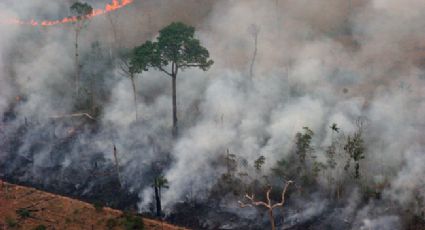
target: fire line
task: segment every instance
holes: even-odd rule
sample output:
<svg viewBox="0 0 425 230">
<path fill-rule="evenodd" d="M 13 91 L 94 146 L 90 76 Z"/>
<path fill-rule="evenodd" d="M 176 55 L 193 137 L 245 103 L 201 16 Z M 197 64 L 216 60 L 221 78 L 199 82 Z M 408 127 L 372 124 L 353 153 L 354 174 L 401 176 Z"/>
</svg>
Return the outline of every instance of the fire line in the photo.
<svg viewBox="0 0 425 230">
<path fill-rule="evenodd" d="M 4 24 L 27 25 L 34 26 L 44 26 L 42 27 L 52 26 L 60 24 L 63 24 L 75 22 L 79 19 L 75 16 L 71 17 L 66 17 L 62 19 L 56 20 L 50 20 L 38 21 L 32 20 L 26 21 L 18 19 L 13 19 L 5 20 L 0 23 Z M 87 18 L 91 18 L 111 12 L 117 10 L 134 2 L 134 0 L 112 0 L 112 3 L 108 4 L 102 9 L 93 9 L 93 11 L 91 14 L 84 16 Z"/>
</svg>

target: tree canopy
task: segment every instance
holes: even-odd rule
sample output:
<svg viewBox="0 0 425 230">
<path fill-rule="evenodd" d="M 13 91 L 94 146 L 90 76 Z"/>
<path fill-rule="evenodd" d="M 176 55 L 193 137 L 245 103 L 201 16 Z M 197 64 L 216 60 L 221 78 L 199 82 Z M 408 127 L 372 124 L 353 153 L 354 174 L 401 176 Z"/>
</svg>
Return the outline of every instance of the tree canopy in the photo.
<svg viewBox="0 0 425 230">
<path fill-rule="evenodd" d="M 134 54 L 130 63 L 137 72 L 147 71 L 150 68 L 154 68 L 163 72 L 172 77 L 176 77 L 179 69 L 185 69 L 191 67 L 197 67 L 205 71 L 214 63 L 209 57 L 209 51 L 201 45 L 199 40 L 195 38 L 195 31 L 194 27 L 188 26 L 180 22 L 174 22 L 159 31 L 159 35 L 156 42 L 148 41 L 134 49 Z M 171 63 L 171 70 L 166 69 Z"/>
<path fill-rule="evenodd" d="M 87 3 L 75 2 L 70 8 L 72 13 L 76 16 L 78 20 L 80 20 L 84 18 L 86 16 L 92 14 L 93 10 L 92 6 Z"/>
</svg>

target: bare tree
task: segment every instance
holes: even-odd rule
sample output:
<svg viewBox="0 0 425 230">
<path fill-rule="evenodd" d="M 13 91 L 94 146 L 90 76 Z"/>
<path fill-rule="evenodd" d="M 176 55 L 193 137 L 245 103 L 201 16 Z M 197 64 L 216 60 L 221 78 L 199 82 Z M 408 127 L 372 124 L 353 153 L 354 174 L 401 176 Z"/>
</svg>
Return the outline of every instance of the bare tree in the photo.
<svg viewBox="0 0 425 230">
<path fill-rule="evenodd" d="M 258 47 L 258 36 L 260 32 L 260 27 L 257 25 L 253 24 L 248 28 L 249 32 L 254 38 L 254 51 L 250 66 L 250 78 L 252 81 L 253 75 L 254 67 L 258 50 L 257 45 Z"/>
<path fill-rule="evenodd" d="M 114 144 L 113 148 L 113 152 L 115 164 L 116 174 L 117 174 L 118 182 L 121 189 L 122 186 L 120 174 L 118 156 L 118 152 L 116 147 Z"/>
<path fill-rule="evenodd" d="M 111 59 L 113 58 L 115 54 L 114 51 L 118 49 L 120 46 L 121 45 L 117 43 L 119 42 L 118 36 L 118 32 L 117 28 L 118 24 L 117 21 L 117 17 L 112 14 L 106 14 L 106 18 L 110 24 L 112 33 L 111 45 L 109 54 Z"/>
<path fill-rule="evenodd" d="M 281 202 L 274 204 L 272 204 L 272 202 L 270 198 L 270 194 L 272 190 L 272 189 L 271 185 L 267 191 L 266 196 L 267 202 L 260 201 L 256 201 L 255 199 L 255 195 L 253 194 L 250 195 L 246 194 L 245 197 L 251 203 L 243 203 L 242 201 L 238 201 L 238 204 L 239 202 L 241 208 L 258 206 L 262 206 L 268 209 L 269 217 L 271 224 L 271 226 L 272 230 L 276 229 L 274 216 L 273 213 L 273 209 L 277 208 L 278 207 L 283 207 L 283 206 L 285 202 L 285 195 L 289 186 L 289 185 L 294 182 L 290 180 L 285 183 L 285 184 L 281 197 Z"/>
</svg>

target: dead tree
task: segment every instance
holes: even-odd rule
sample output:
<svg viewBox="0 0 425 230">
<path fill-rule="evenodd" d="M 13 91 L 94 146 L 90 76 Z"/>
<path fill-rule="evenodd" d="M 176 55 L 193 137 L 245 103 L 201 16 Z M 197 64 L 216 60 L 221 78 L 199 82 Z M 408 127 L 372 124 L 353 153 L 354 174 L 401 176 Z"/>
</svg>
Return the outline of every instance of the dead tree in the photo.
<svg viewBox="0 0 425 230">
<path fill-rule="evenodd" d="M 250 26 L 248 30 L 252 35 L 254 38 L 254 50 L 253 55 L 251 60 L 250 69 L 249 75 L 251 80 L 252 80 L 254 73 L 254 67 L 258 51 L 258 47 L 257 49 L 258 43 L 258 36 L 260 32 L 260 29 L 258 25 L 253 24 L 253 25 Z"/>
<path fill-rule="evenodd" d="M 118 182 L 121 189 L 122 186 L 120 174 L 119 166 L 118 155 L 116 146 L 114 144 L 113 149 L 113 150 L 115 165 L 116 173 L 118 180 Z"/>
<path fill-rule="evenodd" d="M 273 213 L 273 209 L 277 208 L 278 207 L 283 207 L 283 206 L 285 202 L 285 195 L 289 186 L 294 181 L 287 181 L 282 192 L 281 198 L 281 202 L 274 204 L 272 204 L 272 202 L 270 198 L 270 194 L 272 190 L 272 187 L 270 186 L 267 191 L 266 196 L 267 202 L 260 201 L 256 201 L 255 199 L 255 195 L 253 194 L 250 195 L 246 194 L 245 197 L 247 200 L 251 202 L 252 203 L 243 203 L 242 201 L 238 201 L 238 204 L 239 202 L 241 208 L 258 206 L 262 206 L 268 209 L 269 217 L 271 224 L 271 228 L 272 230 L 276 230 L 275 221 Z"/>
</svg>

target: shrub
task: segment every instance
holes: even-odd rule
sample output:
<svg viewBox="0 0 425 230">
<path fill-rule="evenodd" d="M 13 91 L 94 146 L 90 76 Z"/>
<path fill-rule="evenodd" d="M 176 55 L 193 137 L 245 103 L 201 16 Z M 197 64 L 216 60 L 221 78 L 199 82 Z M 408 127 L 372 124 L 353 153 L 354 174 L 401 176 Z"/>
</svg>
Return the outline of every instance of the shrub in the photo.
<svg viewBox="0 0 425 230">
<path fill-rule="evenodd" d="M 46 230 L 47 229 L 46 226 L 42 225 L 38 225 L 38 226 L 33 229 L 36 230 Z"/>
<path fill-rule="evenodd" d="M 5 220 L 6 223 L 9 228 L 13 228 L 18 226 L 18 224 L 16 220 L 10 217 L 6 217 Z"/>
<path fill-rule="evenodd" d="M 16 212 L 16 213 L 19 217 L 23 219 L 28 218 L 31 216 L 31 212 L 27 209 L 23 208 L 22 209 L 18 209 Z"/>
<path fill-rule="evenodd" d="M 143 230 L 144 228 L 143 218 L 130 214 L 126 213 L 123 217 L 122 224 L 126 230 Z"/>
</svg>

